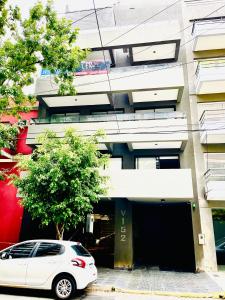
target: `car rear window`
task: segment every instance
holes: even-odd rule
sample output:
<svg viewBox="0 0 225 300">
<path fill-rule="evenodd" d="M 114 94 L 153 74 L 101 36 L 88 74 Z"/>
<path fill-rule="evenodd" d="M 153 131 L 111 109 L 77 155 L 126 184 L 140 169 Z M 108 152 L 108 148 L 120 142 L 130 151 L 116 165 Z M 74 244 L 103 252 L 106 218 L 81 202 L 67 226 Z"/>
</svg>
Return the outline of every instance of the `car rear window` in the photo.
<svg viewBox="0 0 225 300">
<path fill-rule="evenodd" d="M 92 255 L 81 245 L 74 245 L 72 246 L 71 246 L 74 251 L 75 251 L 78 256 L 84 256 L 88 257 L 86 256 L 90 257 Z"/>
</svg>

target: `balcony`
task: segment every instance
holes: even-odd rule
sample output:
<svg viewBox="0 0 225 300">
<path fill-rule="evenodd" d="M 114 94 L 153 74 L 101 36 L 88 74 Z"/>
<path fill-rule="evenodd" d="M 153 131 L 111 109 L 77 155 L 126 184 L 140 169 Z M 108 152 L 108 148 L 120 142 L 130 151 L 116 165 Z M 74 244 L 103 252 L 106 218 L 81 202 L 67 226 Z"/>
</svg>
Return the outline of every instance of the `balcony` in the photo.
<svg viewBox="0 0 225 300">
<path fill-rule="evenodd" d="M 225 21 L 224 17 L 219 19 L 199 20 L 195 21 L 193 25 L 194 43 L 193 47 L 193 51 L 201 51 L 214 50 L 225 49 Z"/>
<path fill-rule="evenodd" d="M 182 112 L 178 112 L 163 113 L 146 113 L 124 114 L 102 115 L 78 116 L 60 117 L 56 119 L 34 119 L 32 124 L 28 126 L 27 144 L 32 145 L 37 144 L 36 137 L 47 129 L 52 130 L 60 137 L 64 137 L 64 131 L 68 128 L 73 128 L 82 134 L 87 136 L 91 135 L 100 129 L 104 129 L 106 136 L 100 143 L 103 143 L 107 145 L 114 143 L 127 143 L 131 150 L 132 149 L 171 148 L 180 149 L 184 146 L 188 138 L 187 129 L 187 122 L 186 117 Z"/>
<path fill-rule="evenodd" d="M 110 171 L 112 172 L 107 171 L 103 172 L 105 175 L 109 176 L 109 181 L 108 186 L 110 187 L 107 196 L 110 198 L 119 198 L 121 197 L 126 198 L 132 201 L 144 201 L 148 202 L 153 201 L 159 201 L 162 199 L 174 201 L 179 201 L 183 200 L 188 201 L 193 199 L 193 193 L 191 171 L 190 169 L 163 169 L 141 170 L 133 170 L 121 169 L 123 170 Z"/>
<path fill-rule="evenodd" d="M 204 110 L 200 119 L 200 125 L 201 135 L 200 133 L 201 138 L 200 139 L 202 144 L 224 144 L 225 138 L 225 109 L 222 109 L 218 110 Z"/>
<path fill-rule="evenodd" d="M 74 85 L 77 91 L 77 96 L 52 96 L 56 95 L 58 88 L 51 76 L 43 76 L 37 79 L 36 88 L 36 92 L 48 107 L 76 106 L 93 105 L 111 105 L 111 98 L 113 93 L 128 93 L 130 103 L 153 101 L 168 101 L 172 100 L 177 101 L 181 99 L 184 86 L 184 82 L 183 69 L 181 65 L 176 63 L 157 66 L 145 66 L 123 67 L 110 70 L 108 74 L 103 74 L 80 76 L 76 76 L 74 79 Z"/>
<path fill-rule="evenodd" d="M 207 200 L 216 200 L 218 201 L 225 200 L 225 169 L 223 165 L 223 168 L 212 168 L 208 170 L 205 174 L 206 188 L 206 196 Z"/>
<path fill-rule="evenodd" d="M 80 32 L 76 43 L 83 49 L 87 48 L 92 50 L 91 54 L 89 59 L 103 59 L 102 50 L 104 48 L 105 56 L 110 61 L 112 66 L 116 66 L 115 51 L 120 50 L 127 49 L 128 57 L 131 65 L 138 65 L 152 63 L 157 63 L 177 61 L 180 44 L 180 27 L 178 21 L 165 21 L 163 22 L 155 22 L 147 23 L 137 26 L 134 31 L 132 26 L 124 26 L 101 28 L 101 34 L 102 44 L 99 36 L 99 32 L 96 30 L 84 30 Z M 174 33 L 172 38 L 170 32 Z"/>
<path fill-rule="evenodd" d="M 215 59 L 213 60 L 208 60 L 200 61 L 197 68 L 196 73 L 196 94 L 208 94 L 225 93 L 225 59 Z"/>
</svg>

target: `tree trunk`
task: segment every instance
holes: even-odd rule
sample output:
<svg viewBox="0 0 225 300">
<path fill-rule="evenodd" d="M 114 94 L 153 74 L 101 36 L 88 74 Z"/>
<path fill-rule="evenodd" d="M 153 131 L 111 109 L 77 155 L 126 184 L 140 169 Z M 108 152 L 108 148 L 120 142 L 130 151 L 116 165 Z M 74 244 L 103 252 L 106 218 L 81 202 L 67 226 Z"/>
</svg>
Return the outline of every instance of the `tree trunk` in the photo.
<svg viewBox="0 0 225 300">
<path fill-rule="evenodd" d="M 64 226 L 64 224 L 55 224 L 56 228 L 56 239 L 61 240 L 63 240 Z"/>
</svg>

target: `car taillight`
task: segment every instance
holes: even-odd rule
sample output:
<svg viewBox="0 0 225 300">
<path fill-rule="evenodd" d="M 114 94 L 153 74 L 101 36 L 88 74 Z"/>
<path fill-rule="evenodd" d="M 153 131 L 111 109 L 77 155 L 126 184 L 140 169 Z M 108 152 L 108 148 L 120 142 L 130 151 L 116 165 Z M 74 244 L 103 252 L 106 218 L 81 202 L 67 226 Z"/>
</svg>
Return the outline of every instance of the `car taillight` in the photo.
<svg viewBox="0 0 225 300">
<path fill-rule="evenodd" d="M 82 267 L 80 268 L 85 268 L 86 264 L 87 263 L 83 260 L 79 258 L 74 258 L 76 259 L 72 259 L 71 261 L 73 264 L 73 266 Z"/>
</svg>

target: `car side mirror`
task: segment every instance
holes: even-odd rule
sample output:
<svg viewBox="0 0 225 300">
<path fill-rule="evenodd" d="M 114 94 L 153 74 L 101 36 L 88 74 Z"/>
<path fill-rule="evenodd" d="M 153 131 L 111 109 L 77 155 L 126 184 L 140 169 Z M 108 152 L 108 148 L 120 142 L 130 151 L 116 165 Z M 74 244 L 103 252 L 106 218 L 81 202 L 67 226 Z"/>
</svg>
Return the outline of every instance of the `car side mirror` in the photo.
<svg viewBox="0 0 225 300">
<path fill-rule="evenodd" d="M 1 255 L 1 259 L 3 260 L 11 258 L 10 257 L 9 253 L 5 252 L 4 251 Z"/>
</svg>

